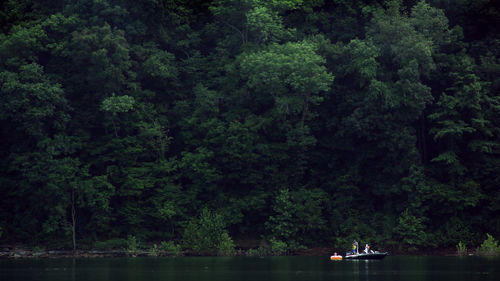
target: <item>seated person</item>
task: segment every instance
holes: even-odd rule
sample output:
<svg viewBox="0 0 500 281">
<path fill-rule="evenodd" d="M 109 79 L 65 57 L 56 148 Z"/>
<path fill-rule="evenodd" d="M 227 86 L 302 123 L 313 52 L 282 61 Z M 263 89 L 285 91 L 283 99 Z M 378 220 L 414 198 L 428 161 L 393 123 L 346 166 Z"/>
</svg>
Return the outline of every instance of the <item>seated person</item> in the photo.
<svg viewBox="0 0 500 281">
<path fill-rule="evenodd" d="M 364 251 L 366 254 L 370 253 L 374 252 L 370 250 L 370 246 L 367 244 L 366 243 Z"/>
</svg>

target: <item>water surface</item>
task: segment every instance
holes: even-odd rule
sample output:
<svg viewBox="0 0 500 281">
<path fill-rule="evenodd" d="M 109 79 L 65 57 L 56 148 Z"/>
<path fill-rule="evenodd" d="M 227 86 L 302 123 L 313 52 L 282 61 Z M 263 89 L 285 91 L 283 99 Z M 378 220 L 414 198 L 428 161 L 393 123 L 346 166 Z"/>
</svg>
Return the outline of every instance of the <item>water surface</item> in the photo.
<svg viewBox="0 0 500 281">
<path fill-rule="evenodd" d="M 474 257 L 408 257 L 390 256 L 383 260 L 377 261 L 330 261 L 328 257 L 191 257 L 163 258 L 106 258 L 84 259 L 34 259 L 0 260 L 0 281 L 35 280 L 41 280 L 60 281 L 64 280 L 93 281 L 100 281 L 173 280 L 185 281 L 226 280 L 241 281 L 245 280 L 260 281 L 283 280 L 426 280 L 462 280 L 466 281 L 481 280 L 500 280 L 500 258 Z"/>
</svg>

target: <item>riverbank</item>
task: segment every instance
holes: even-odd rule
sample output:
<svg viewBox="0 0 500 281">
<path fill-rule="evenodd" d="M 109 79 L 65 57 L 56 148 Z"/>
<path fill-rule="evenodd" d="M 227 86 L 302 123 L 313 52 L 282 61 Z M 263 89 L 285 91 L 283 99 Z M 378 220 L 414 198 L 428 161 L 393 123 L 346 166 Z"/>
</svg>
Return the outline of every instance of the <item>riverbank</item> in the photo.
<svg viewBox="0 0 500 281">
<path fill-rule="evenodd" d="M 20 246 L 0 246 L 0 258 L 6 259 L 29 258 L 98 258 L 121 257 L 143 257 L 166 256 L 170 256 L 165 254 L 146 249 L 133 251 L 112 249 L 108 250 L 97 249 L 87 250 L 61 250 L 32 248 Z M 391 255 L 403 256 L 407 255 L 420 256 L 457 256 L 456 250 L 448 249 L 429 249 L 411 252 L 389 251 Z M 311 247 L 313 248 L 302 249 L 289 254 L 289 256 L 330 256 L 335 252 L 332 248 L 326 247 Z M 236 249 L 234 256 L 252 256 L 249 251 L 241 249 Z M 198 256 L 198 254 L 190 252 L 182 251 L 178 256 Z M 337 251 L 338 254 L 346 254 L 343 252 Z"/>
<path fill-rule="evenodd" d="M 0 258 L 10 258 L 12 259 L 23 258 L 88 258 L 118 257 L 124 257 L 129 256 L 126 251 L 122 250 L 79 250 L 75 251 L 69 250 L 52 250 L 32 249 L 20 247 L 5 247 L 0 249 Z M 141 251 L 137 253 L 136 252 L 136 256 L 148 256 L 150 252 L 146 251 Z"/>
</svg>

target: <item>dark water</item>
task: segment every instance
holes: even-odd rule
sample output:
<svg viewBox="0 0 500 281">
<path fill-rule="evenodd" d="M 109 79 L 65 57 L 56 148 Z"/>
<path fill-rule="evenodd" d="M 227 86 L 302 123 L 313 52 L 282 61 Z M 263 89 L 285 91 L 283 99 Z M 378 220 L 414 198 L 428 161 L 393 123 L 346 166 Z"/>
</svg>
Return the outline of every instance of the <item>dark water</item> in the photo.
<svg viewBox="0 0 500 281">
<path fill-rule="evenodd" d="M 479 280 L 500 280 L 500 258 L 472 257 L 406 257 L 390 256 L 380 261 L 330 261 L 328 257 L 267 257 L 263 258 L 237 257 L 189 257 L 167 258 L 125 258 L 103 259 L 78 259 L 0 260 L 0 281 L 23 280 L 44 280 L 57 281 L 68 280 L 91 281 L 173 280 L 188 281 L 219 280 L 232 280 L 236 281 L 245 280 L 259 281 L 280 280 L 434 280 L 462 280 L 466 281 Z"/>
</svg>

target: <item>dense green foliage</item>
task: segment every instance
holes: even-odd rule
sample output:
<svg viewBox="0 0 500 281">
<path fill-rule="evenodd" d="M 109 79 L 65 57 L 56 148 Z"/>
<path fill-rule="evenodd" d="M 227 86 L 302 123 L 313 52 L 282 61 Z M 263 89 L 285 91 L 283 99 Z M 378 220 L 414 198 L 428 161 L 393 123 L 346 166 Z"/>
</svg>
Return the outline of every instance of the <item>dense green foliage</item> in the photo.
<svg viewBox="0 0 500 281">
<path fill-rule="evenodd" d="M 483 242 L 477 250 L 477 253 L 481 255 L 500 255 L 500 248 L 498 244 L 498 241 L 493 238 L 494 237 L 489 234 L 485 234 L 487 235 L 487 239 L 483 241 Z"/>
<path fill-rule="evenodd" d="M 379 246 L 403 249 L 481 244 L 485 233 L 500 236 L 500 29 L 500 12 L 492 0 L 473 1 L 361 0 L 213 0 L 209 1 L 165 0 L 3 0 L 0 5 L 0 241 L 69 247 L 130 238 L 145 242 L 176 241 L 197 252 L 231 253 L 238 238 L 262 238 L 270 242 L 274 251 L 281 253 L 307 246 L 326 245 L 347 249 L 353 238 Z"/>
<path fill-rule="evenodd" d="M 183 243 L 185 248 L 192 250 L 198 253 L 207 254 L 214 253 L 218 253 L 222 255 L 229 255 L 234 252 L 234 244 L 225 227 L 224 219 L 222 215 L 212 212 L 205 208 L 204 208 L 198 218 L 192 219 L 184 230 L 183 239 Z"/>
</svg>

